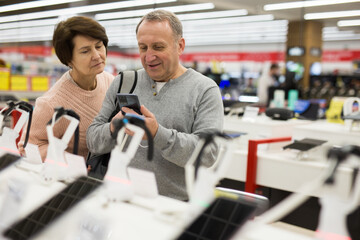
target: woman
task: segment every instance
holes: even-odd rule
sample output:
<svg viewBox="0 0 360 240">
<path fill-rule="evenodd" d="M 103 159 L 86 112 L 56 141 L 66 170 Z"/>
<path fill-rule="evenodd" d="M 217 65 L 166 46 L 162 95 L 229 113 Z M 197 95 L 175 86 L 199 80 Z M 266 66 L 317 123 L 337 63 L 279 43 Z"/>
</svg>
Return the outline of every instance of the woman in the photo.
<svg viewBox="0 0 360 240">
<path fill-rule="evenodd" d="M 80 117 L 79 130 L 79 145 L 78 154 L 86 158 L 88 151 L 86 144 L 86 130 L 100 110 L 106 92 L 114 77 L 113 75 L 104 71 L 106 59 L 108 39 L 105 29 L 96 21 L 90 18 L 82 16 L 76 16 L 61 22 L 56 26 L 53 36 L 53 45 L 57 56 L 62 63 L 70 68 L 45 94 L 36 100 L 29 139 L 29 143 L 38 145 L 43 162 L 47 154 L 48 143 L 46 128 L 47 123 L 51 119 L 54 112 L 54 108 L 61 106 L 67 109 L 73 109 Z M 61 138 L 65 131 L 69 121 L 63 117 L 56 124 L 54 128 L 54 137 Z M 24 154 L 23 142 L 25 133 L 18 145 L 20 153 Z M 73 152 L 73 137 L 65 151 Z"/>
</svg>

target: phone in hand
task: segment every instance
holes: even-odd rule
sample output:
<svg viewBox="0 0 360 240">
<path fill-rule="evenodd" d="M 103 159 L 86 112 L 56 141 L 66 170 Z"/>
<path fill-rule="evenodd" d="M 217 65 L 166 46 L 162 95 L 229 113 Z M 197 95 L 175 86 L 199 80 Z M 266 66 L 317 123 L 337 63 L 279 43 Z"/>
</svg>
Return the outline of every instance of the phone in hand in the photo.
<svg viewBox="0 0 360 240">
<path fill-rule="evenodd" d="M 133 94 L 126 94 L 118 93 L 117 96 L 118 101 L 120 109 L 123 107 L 127 107 L 133 110 L 137 113 L 141 115 L 143 115 L 142 114 L 140 110 L 140 103 L 137 95 Z M 125 116 L 124 112 L 123 113 Z"/>
</svg>

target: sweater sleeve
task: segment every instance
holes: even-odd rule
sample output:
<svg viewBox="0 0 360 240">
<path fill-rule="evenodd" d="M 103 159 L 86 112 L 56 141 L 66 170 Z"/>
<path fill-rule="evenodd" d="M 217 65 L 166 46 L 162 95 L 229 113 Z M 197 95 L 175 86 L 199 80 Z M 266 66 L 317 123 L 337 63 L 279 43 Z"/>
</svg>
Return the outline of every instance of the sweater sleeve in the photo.
<svg viewBox="0 0 360 240">
<path fill-rule="evenodd" d="M 111 137 L 110 124 L 108 121 L 112 113 L 116 109 L 115 100 L 118 87 L 119 89 L 120 79 L 118 75 L 112 83 L 108 89 L 105 97 L 100 111 L 98 115 L 94 119 L 87 130 L 86 139 L 88 149 L 91 153 L 100 154 L 106 153 L 110 152 L 115 145 L 117 141 Z"/>
<path fill-rule="evenodd" d="M 154 139 L 155 145 L 161 152 L 163 158 L 179 166 L 184 167 L 187 161 L 190 157 L 198 143 L 199 136 L 204 133 L 208 133 L 216 131 L 222 131 L 223 125 L 223 105 L 219 89 L 217 87 L 213 87 L 204 92 L 200 100 L 193 125 L 192 132 L 190 133 L 186 133 L 180 132 L 174 129 L 168 129 L 160 125 L 157 133 Z M 205 166 L 211 166 L 215 161 L 219 147 L 215 144 L 211 144 L 206 148 L 202 158 L 202 164 Z"/>
</svg>

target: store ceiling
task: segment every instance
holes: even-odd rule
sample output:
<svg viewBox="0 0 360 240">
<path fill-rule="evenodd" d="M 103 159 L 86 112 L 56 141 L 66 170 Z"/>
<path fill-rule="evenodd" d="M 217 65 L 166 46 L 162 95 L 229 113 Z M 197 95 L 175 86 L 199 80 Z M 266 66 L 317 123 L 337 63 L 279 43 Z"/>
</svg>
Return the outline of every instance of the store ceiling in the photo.
<svg viewBox="0 0 360 240">
<path fill-rule="evenodd" d="M 153 4 L 141 7 L 134 7 L 123 9 L 107 10 L 88 13 L 83 13 L 83 15 L 88 15 L 94 17 L 98 14 L 103 13 L 116 12 L 117 16 L 121 16 L 126 11 L 158 7 L 166 7 L 191 4 L 209 3 L 210 2 L 214 4 L 215 8 L 210 10 L 201 10 L 190 13 L 195 13 L 226 10 L 245 9 L 248 11 L 248 16 L 262 15 L 267 14 L 272 14 L 276 20 L 300 21 L 304 19 L 304 14 L 318 12 L 340 11 L 353 10 L 360 10 L 360 2 L 317 7 L 304 8 L 288 10 L 264 11 L 264 5 L 268 4 L 286 2 L 296 2 L 289 0 L 278 0 L 274 1 L 262 0 L 177 0 L 176 2 L 161 4 Z M 71 9 L 76 7 L 97 4 L 121 2 L 130 2 L 125 0 L 88 0 L 71 3 L 61 4 L 53 6 L 42 7 L 22 10 L 16 10 L 8 12 L 0 12 L 0 44 L 11 44 L 11 42 L 24 41 L 24 42 L 31 41 L 31 37 L 23 37 L 22 40 L 16 40 L 16 36 L 3 40 L 5 35 L 15 33 L 10 33 L 11 29 L 6 29 L 2 30 L 2 26 L 7 26 L 8 22 L 2 23 L 1 20 L 16 15 L 37 12 L 38 20 L 43 20 L 43 11 L 53 10 L 67 8 Z M 239 29 L 228 31 L 234 36 L 232 41 L 228 44 L 241 43 L 246 43 L 243 36 L 244 30 L 240 28 L 246 25 L 242 23 L 231 24 L 227 23 L 220 27 L 212 29 L 212 24 L 210 24 L 204 29 L 198 30 L 207 30 L 208 34 L 214 34 L 208 37 L 203 34 L 198 38 L 209 39 L 215 39 L 214 35 L 218 29 L 222 30 L 231 25 L 238 27 Z M 125 27 L 116 24 L 108 31 L 107 26 L 107 33 L 121 30 L 123 31 L 116 34 L 116 38 L 121 40 L 120 45 L 126 42 L 125 36 L 120 35 L 124 32 Z M 336 27 L 338 20 L 360 19 L 360 16 L 356 17 L 349 17 L 341 19 L 334 19 L 316 20 L 323 22 L 325 27 Z M 264 32 L 260 37 L 253 36 L 256 41 L 263 42 L 267 42 L 266 34 L 272 35 L 270 26 L 265 29 L 265 25 L 258 29 Z M 360 40 L 360 26 L 356 27 L 344 27 L 338 29 L 341 31 L 352 31 Z M 14 0 L 0 0 L 0 7 L 19 3 L 30 2 L 32 1 Z M 49 31 L 48 36 L 44 37 L 44 41 L 49 41 L 51 32 L 48 28 L 42 27 L 31 32 L 32 36 L 36 32 Z M 283 43 L 286 38 L 286 29 L 281 33 L 282 37 L 278 41 Z M 128 34 L 133 33 L 133 26 L 128 26 L 129 30 Z M 100 23 L 104 25 L 111 22 L 107 20 Z M 128 42 L 134 42 L 134 34 Z M 196 44 L 206 44 L 211 45 L 211 42 L 203 43 L 200 42 Z M 186 14 L 191 12 L 179 12 L 176 14 Z M 222 43 L 227 44 L 223 41 L 219 40 L 218 44 Z M 60 16 L 53 16 L 52 20 Z M 227 33 L 219 33 L 218 35 L 224 35 Z M 218 25 L 224 20 L 219 20 Z M 20 35 L 19 30 L 15 34 Z M 196 32 L 195 26 L 193 32 Z M 251 28 L 250 24 L 247 28 Z M 277 29 L 273 27 L 274 31 Z M 125 44 L 123 47 L 126 48 Z"/>
<path fill-rule="evenodd" d="M 235 9 L 244 8 L 248 10 L 249 14 L 273 14 L 276 19 L 285 19 L 291 21 L 296 21 L 303 20 L 304 14 L 309 13 L 324 12 L 337 11 L 360 10 L 360 2 L 355 3 L 339 4 L 324 6 L 314 7 L 283 10 L 269 11 L 264 11 L 263 9 L 264 5 L 269 4 L 289 2 L 297 2 L 301 0 L 271 0 L 273 1 L 265 0 L 212 0 L 216 7 L 224 9 Z M 318 20 L 323 22 L 325 26 L 336 26 L 339 19 L 332 18 L 334 19 Z M 207 0 L 184 0 L 187 2 L 195 3 L 199 3 L 208 2 Z M 345 19 L 360 19 L 360 16 L 356 17 L 348 17 Z M 351 28 L 354 29 L 359 30 L 360 26 L 356 28 Z"/>
</svg>

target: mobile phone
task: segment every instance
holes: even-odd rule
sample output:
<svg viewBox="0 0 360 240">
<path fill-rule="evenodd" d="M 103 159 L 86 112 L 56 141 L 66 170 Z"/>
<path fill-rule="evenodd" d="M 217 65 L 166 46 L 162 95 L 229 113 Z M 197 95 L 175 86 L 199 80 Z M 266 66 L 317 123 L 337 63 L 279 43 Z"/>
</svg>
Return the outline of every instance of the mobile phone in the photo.
<svg viewBox="0 0 360 240">
<path fill-rule="evenodd" d="M 23 240 L 27 239 L 32 238 L 38 234 L 40 234 L 43 230 L 66 212 L 71 210 L 71 208 L 78 204 L 81 200 L 85 198 L 99 187 L 102 185 L 102 181 L 86 176 L 82 176 L 70 184 L 63 190 L 59 193 L 54 196 L 44 204 L 25 217 L 19 220 L 13 224 L 8 228 L 3 233 L 6 239 L 19 240 Z"/>
<path fill-rule="evenodd" d="M 142 114 L 140 110 L 140 103 L 137 95 L 133 94 L 126 94 L 118 93 L 117 96 L 118 101 L 120 109 L 123 107 L 127 107 L 133 110 L 137 113 L 141 115 L 143 115 Z M 125 116 L 124 112 L 123 113 Z"/>
<path fill-rule="evenodd" d="M 4 155 L 0 157 L 0 170 L 2 170 L 6 168 L 16 162 L 21 158 L 20 156 L 8 153 L 5 153 Z"/>
<path fill-rule="evenodd" d="M 217 240 L 230 239 L 233 234 L 244 225 L 246 221 L 253 217 L 256 209 L 256 205 L 247 201 L 241 201 L 233 199 L 220 197 L 214 199 L 210 206 L 201 214 L 192 221 L 186 228 L 175 240 L 206 239 Z"/>
</svg>

